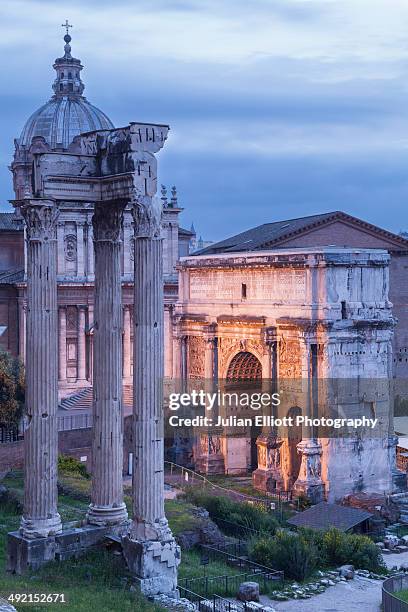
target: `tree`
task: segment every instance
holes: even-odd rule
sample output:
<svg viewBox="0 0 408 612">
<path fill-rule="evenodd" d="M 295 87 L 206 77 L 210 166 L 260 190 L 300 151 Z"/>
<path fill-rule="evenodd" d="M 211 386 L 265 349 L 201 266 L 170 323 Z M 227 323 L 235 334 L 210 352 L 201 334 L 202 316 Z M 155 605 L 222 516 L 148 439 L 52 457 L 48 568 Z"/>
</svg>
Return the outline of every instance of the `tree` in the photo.
<svg viewBox="0 0 408 612">
<path fill-rule="evenodd" d="M 25 399 L 25 377 L 24 366 L 18 358 L 13 358 L 8 352 L 0 351 L 0 426 L 7 428 L 17 427 L 24 413 Z"/>
</svg>

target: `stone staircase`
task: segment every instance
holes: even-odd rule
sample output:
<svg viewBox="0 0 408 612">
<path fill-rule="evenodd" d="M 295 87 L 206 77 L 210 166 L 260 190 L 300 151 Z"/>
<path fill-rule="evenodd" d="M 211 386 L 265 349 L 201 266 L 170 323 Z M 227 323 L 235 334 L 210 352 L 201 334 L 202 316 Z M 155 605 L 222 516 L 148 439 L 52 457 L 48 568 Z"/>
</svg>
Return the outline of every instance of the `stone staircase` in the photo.
<svg viewBox="0 0 408 612">
<path fill-rule="evenodd" d="M 408 525 L 408 492 L 403 492 L 401 493 L 397 493 L 390 496 L 392 500 L 398 507 L 400 512 L 400 516 L 399 521 L 401 524 Z"/>
</svg>

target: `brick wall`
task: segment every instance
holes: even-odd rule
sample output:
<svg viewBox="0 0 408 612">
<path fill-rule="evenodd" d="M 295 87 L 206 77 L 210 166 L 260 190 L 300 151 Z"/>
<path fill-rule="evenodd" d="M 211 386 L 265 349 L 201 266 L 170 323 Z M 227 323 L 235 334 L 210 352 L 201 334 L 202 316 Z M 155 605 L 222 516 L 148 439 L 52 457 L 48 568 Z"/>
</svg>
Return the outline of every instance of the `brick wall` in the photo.
<svg viewBox="0 0 408 612">
<path fill-rule="evenodd" d="M 23 458 L 23 440 L 11 443 L 4 443 L 0 444 L 0 474 L 8 471 L 12 469 L 22 469 L 24 461 Z"/>
<path fill-rule="evenodd" d="M 79 429 L 59 432 L 59 453 L 79 459 L 86 457 L 86 463 L 88 471 L 92 472 L 92 431 L 89 427 L 88 429 Z M 14 468 L 19 469 L 23 467 L 23 441 L 12 443 L 0 444 L 0 473 Z M 124 442 L 123 465 L 123 473 L 127 475 L 128 471 L 129 452 L 132 452 L 132 434 L 131 430 L 132 418 L 129 416 L 124 419 Z"/>
</svg>

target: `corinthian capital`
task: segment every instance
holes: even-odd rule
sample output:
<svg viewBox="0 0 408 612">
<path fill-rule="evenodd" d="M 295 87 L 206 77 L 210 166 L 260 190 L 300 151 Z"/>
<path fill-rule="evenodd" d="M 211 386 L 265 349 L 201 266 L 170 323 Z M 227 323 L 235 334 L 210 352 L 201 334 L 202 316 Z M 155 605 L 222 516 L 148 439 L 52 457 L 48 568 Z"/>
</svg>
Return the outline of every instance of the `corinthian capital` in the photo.
<svg viewBox="0 0 408 612">
<path fill-rule="evenodd" d="M 132 213 L 134 224 L 134 232 L 135 238 L 142 237 L 156 238 L 160 236 L 162 212 L 162 204 L 158 197 L 151 198 L 148 196 L 136 196 L 132 204 Z"/>
<path fill-rule="evenodd" d="M 42 241 L 43 240 L 56 240 L 57 234 L 57 221 L 59 213 L 58 209 L 52 201 L 48 200 L 37 201 L 33 200 L 27 200 L 21 207 L 21 212 L 24 218 L 26 226 L 26 234 L 28 240 Z"/>
<path fill-rule="evenodd" d="M 94 214 L 92 220 L 94 239 L 94 241 L 118 241 L 120 238 L 123 221 L 123 211 L 127 204 L 127 199 L 118 199 L 107 202 L 99 202 L 95 204 Z"/>
</svg>

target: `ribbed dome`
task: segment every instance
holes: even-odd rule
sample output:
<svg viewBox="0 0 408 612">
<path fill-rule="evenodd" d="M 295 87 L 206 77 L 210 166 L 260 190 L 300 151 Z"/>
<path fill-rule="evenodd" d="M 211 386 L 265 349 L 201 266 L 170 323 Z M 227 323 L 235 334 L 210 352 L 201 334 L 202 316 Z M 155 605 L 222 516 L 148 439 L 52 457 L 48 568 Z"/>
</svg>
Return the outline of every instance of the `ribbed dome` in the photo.
<svg viewBox="0 0 408 612">
<path fill-rule="evenodd" d="M 68 24 L 64 25 L 67 29 L 67 33 L 64 37 L 65 44 L 64 51 L 64 56 L 56 59 L 53 67 L 56 71 L 56 78 L 53 84 L 54 95 L 49 101 L 33 113 L 24 126 L 18 144 L 29 147 L 34 136 L 42 136 L 52 148 L 67 148 L 72 142 L 73 138 L 81 133 L 101 129 L 111 129 L 115 127 L 108 117 L 100 110 L 88 102 L 83 95 L 84 85 L 79 74 L 83 67 L 79 59 L 72 57 L 70 44 L 71 38 L 68 33 Z"/>
<path fill-rule="evenodd" d="M 81 133 L 101 129 L 110 129 L 114 127 L 109 118 L 100 110 L 88 102 L 84 97 L 54 96 L 51 100 L 34 112 L 25 124 L 20 137 L 19 144 L 29 146 L 34 136 L 43 136 L 49 145 L 53 148 L 59 147 L 68 148 L 75 136 Z"/>
</svg>

